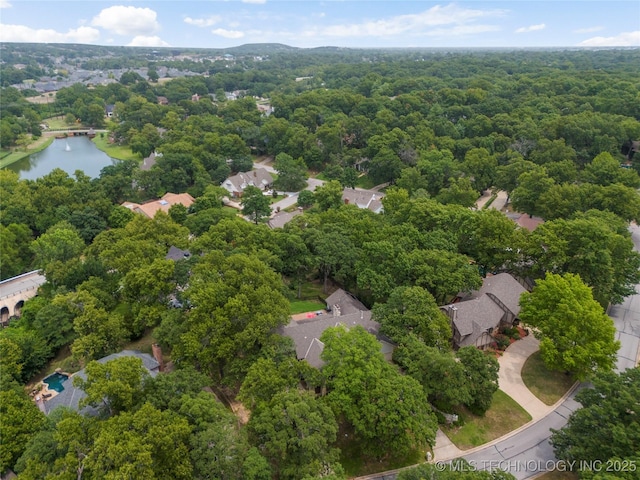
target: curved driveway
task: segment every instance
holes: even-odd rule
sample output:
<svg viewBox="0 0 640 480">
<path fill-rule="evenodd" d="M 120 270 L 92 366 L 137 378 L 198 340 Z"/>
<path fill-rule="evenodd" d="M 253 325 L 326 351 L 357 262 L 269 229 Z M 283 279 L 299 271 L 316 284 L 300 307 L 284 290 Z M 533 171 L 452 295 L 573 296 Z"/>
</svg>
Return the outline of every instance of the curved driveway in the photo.
<svg viewBox="0 0 640 480">
<path fill-rule="evenodd" d="M 575 395 L 581 388 L 587 388 L 586 384 L 581 384 L 556 405 L 552 412 L 538 420 L 533 421 L 497 440 L 467 452 L 462 456 L 479 470 L 502 469 L 512 474 L 519 480 L 530 479 L 552 469 L 556 464 L 556 459 L 549 441 L 552 429 L 560 429 L 566 424 L 570 414 L 581 406 L 575 399 Z M 621 344 L 618 354 L 617 371 L 635 367 L 640 361 L 640 293 L 626 298 L 622 304 L 610 306 L 608 313 L 613 320 L 617 330 L 617 337 Z M 369 480 L 392 480 L 396 478 L 397 470 L 364 477 Z M 634 224 L 629 227 L 635 248 L 640 252 L 640 228 Z M 436 458 L 436 461 L 448 461 L 454 458 Z M 640 292 L 640 283 L 636 287 L 636 292 Z"/>
</svg>

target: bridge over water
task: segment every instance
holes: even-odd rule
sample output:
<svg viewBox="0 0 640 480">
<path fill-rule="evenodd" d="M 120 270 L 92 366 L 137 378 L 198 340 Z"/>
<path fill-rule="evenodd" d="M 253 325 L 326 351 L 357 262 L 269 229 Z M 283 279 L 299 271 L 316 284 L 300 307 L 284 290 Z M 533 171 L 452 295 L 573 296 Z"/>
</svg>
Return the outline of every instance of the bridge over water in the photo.
<svg viewBox="0 0 640 480">
<path fill-rule="evenodd" d="M 37 295 L 37 291 L 40 286 L 46 282 L 46 278 L 36 270 L 14 277 L 5 280 L 0 282 L 0 326 L 7 326 L 11 317 L 19 317 L 25 301 Z"/>
</svg>

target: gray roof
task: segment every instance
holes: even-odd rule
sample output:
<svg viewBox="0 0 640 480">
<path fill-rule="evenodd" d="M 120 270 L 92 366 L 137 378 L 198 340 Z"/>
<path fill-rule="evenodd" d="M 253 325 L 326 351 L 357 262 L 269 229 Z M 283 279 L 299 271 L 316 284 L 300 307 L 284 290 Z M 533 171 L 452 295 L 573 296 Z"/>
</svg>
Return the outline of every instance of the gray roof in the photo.
<svg viewBox="0 0 640 480">
<path fill-rule="evenodd" d="M 516 318 L 520 310 L 519 301 L 521 293 L 527 290 L 508 273 L 499 273 L 501 274 L 487 276 L 484 280 L 481 288 L 461 297 L 461 301 L 443 308 L 452 320 L 453 325 L 462 338 L 457 346 L 475 345 L 477 340 L 489 329 L 496 329 L 506 312 L 503 306 Z"/>
<path fill-rule="evenodd" d="M 477 291 L 471 292 L 471 298 L 478 298 L 485 294 L 493 295 L 503 303 L 510 311 L 515 316 L 519 315 L 520 308 L 519 301 L 522 293 L 526 290 L 517 280 L 507 273 L 502 273 L 495 275 L 490 275 L 484 278 L 482 287 Z"/>
<path fill-rule="evenodd" d="M 291 212 L 282 211 L 275 214 L 268 222 L 269 228 L 281 228 L 294 218 L 296 216 L 302 214 L 302 210 L 295 210 Z"/>
<path fill-rule="evenodd" d="M 369 310 L 357 299 L 357 298 L 350 293 L 345 291 L 342 289 L 338 289 L 326 298 L 327 310 L 332 311 L 334 316 L 342 316 Z"/>
<path fill-rule="evenodd" d="M 79 411 L 79 405 L 81 400 L 86 397 L 85 391 L 73 386 L 73 379 L 78 376 L 86 380 L 86 376 L 84 368 L 70 377 L 62 383 L 64 390 L 44 403 L 47 414 L 59 406 L 65 406 Z M 153 356 L 138 351 L 128 350 L 124 350 L 120 352 L 115 353 L 97 360 L 100 363 L 105 363 L 118 358 L 130 356 L 134 356 L 141 359 L 144 367 L 148 370 L 151 376 L 156 376 L 159 370 L 159 364 Z M 93 415 L 97 413 L 97 409 L 87 406 L 82 409 L 80 413 Z"/>
<path fill-rule="evenodd" d="M 172 245 L 169 249 L 168 253 L 164 258 L 168 260 L 172 260 L 176 261 L 185 259 L 190 257 L 190 254 L 189 250 L 183 250 L 176 247 Z"/>
<path fill-rule="evenodd" d="M 243 192 L 246 187 L 250 185 L 254 186 L 262 190 L 273 182 L 273 178 L 267 170 L 262 168 L 258 168 L 249 172 L 241 172 L 226 179 L 221 186 L 232 193 L 236 192 L 239 193 Z"/>
<path fill-rule="evenodd" d="M 156 154 L 156 152 L 152 152 L 148 157 L 144 158 L 142 164 L 140 165 L 140 169 L 144 171 L 146 171 L 150 170 L 152 166 L 156 165 L 156 158 L 162 157 L 162 154 Z"/>
<path fill-rule="evenodd" d="M 486 332 L 490 329 L 496 329 L 498 326 L 504 313 L 500 306 L 493 301 L 489 296 L 485 295 L 478 298 L 458 303 L 451 307 L 456 308 L 453 323 L 455 327 L 462 337 L 459 344 L 460 347 L 471 345 L 475 345 L 477 340 Z"/>
<path fill-rule="evenodd" d="M 380 213 L 382 211 L 383 207 L 381 200 L 385 195 L 376 191 L 346 188 L 343 191 L 342 200 L 346 203 L 355 205 L 362 209 L 368 209 L 376 213 Z"/>
<path fill-rule="evenodd" d="M 322 334 L 327 328 L 342 325 L 349 328 L 359 325 L 373 335 L 377 337 L 381 344 L 381 349 L 385 354 L 394 347 L 387 341 L 377 335 L 381 324 L 371 319 L 371 311 L 365 310 L 348 315 L 336 316 L 329 314 L 319 315 L 313 318 L 297 321 L 291 320 L 289 324 L 279 329 L 278 333 L 290 337 L 294 342 L 298 359 L 305 360 L 314 367 L 320 368 L 324 363 L 320 356 L 325 345 L 319 340 Z"/>
</svg>

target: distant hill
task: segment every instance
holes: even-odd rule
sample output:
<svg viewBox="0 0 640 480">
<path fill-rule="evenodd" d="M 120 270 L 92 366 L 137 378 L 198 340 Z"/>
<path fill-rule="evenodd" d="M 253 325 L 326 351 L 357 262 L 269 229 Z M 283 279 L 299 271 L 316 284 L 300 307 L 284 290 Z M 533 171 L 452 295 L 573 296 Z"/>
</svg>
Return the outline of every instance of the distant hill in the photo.
<svg viewBox="0 0 640 480">
<path fill-rule="evenodd" d="M 251 44 L 246 44 L 238 46 L 221 49 L 226 53 L 234 55 L 266 55 L 276 53 L 287 53 L 298 52 L 303 49 L 278 43 L 255 43 Z"/>
</svg>

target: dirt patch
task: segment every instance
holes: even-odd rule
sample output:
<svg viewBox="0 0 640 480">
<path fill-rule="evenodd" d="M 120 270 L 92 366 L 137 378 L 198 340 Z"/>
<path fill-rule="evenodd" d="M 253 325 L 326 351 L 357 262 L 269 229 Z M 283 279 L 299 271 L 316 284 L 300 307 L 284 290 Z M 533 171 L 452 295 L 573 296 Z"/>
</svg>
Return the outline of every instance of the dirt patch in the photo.
<svg viewBox="0 0 640 480">
<path fill-rule="evenodd" d="M 234 401 L 230 402 L 230 406 L 233 412 L 238 419 L 241 425 L 246 425 L 250 418 L 251 413 L 243 404 L 239 402 L 234 400 Z"/>
<path fill-rule="evenodd" d="M 26 97 L 26 100 L 31 103 L 36 104 L 43 104 L 52 103 L 55 101 L 56 97 L 56 92 L 49 92 L 51 93 L 47 93 L 32 97 Z"/>
</svg>

